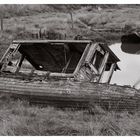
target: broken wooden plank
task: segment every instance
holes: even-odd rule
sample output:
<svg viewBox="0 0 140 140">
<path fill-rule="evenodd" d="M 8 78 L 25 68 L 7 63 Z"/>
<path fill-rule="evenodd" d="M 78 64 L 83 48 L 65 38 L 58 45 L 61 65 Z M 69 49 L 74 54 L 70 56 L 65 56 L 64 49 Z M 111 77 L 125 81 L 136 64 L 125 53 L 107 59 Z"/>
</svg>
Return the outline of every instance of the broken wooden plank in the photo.
<svg viewBox="0 0 140 140">
<path fill-rule="evenodd" d="M 85 60 L 86 62 L 90 63 L 91 60 L 96 50 L 99 46 L 96 42 L 95 44 L 91 44 L 90 48 Z"/>
<path fill-rule="evenodd" d="M 83 43 L 87 44 L 93 42 L 90 40 L 14 40 L 13 43 Z"/>
<path fill-rule="evenodd" d="M 81 67 L 85 62 L 85 60 L 89 51 L 91 44 L 87 44 L 87 45 L 79 61 L 79 63 L 78 63 L 76 68 L 73 74 L 76 75 L 79 71 Z"/>
<path fill-rule="evenodd" d="M 100 66 L 99 71 L 100 76 L 98 80 L 98 82 L 102 82 L 101 81 L 103 77 L 103 74 L 105 70 L 107 61 L 109 57 L 109 52 L 106 52 L 104 56 L 103 60 Z"/>
<path fill-rule="evenodd" d="M 99 74 L 101 74 L 103 72 L 105 65 L 107 62 L 109 56 L 109 52 L 106 52 L 102 62 L 99 69 Z"/>
<path fill-rule="evenodd" d="M 16 75 L 18 73 L 21 67 L 23 61 L 25 57 L 22 53 L 21 56 L 17 65 L 17 67 L 15 71 Z"/>
<path fill-rule="evenodd" d="M 116 66 L 116 63 L 113 63 L 111 66 L 107 79 L 107 83 L 109 84 L 111 80 L 114 70 Z"/>
</svg>

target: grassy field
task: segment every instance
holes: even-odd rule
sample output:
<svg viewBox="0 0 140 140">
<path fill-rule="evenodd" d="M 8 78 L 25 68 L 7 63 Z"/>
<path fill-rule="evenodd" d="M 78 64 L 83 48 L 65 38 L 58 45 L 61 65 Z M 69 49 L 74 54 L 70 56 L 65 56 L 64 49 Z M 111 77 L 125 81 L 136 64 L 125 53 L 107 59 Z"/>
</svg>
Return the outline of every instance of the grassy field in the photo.
<svg viewBox="0 0 140 140">
<path fill-rule="evenodd" d="M 118 112 L 109 112 L 105 111 L 98 107 L 91 112 L 93 113 L 89 113 L 87 110 L 81 111 L 76 111 L 68 109 L 62 110 L 50 107 L 48 107 L 30 106 L 27 101 L 18 101 L 20 100 L 15 101 L 3 95 L 1 95 L 0 100 L 0 135 L 13 136 L 19 136 L 17 135 L 24 136 L 22 135 L 33 136 L 37 135 L 40 136 L 51 136 L 49 135 L 57 136 L 61 135 L 70 136 L 78 135 L 83 136 L 107 136 L 111 136 L 117 135 L 121 136 L 130 135 L 134 136 L 135 135 L 140 135 L 140 116 L 139 112 L 132 114 L 127 113 L 129 112 L 116 113 Z"/>
<path fill-rule="evenodd" d="M 60 8 L 59 6 L 25 6 L 13 6 L 9 7 L 4 6 L 4 10 L 1 8 L 5 12 L 3 20 L 4 24 L 4 31 L 0 33 L 0 58 L 13 39 L 32 39 L 31 33 L 38 32 L 40 29 L 49 31 L 50 32 L 57 32 L 63 34 L 67 34 L 68 39 L 73 39 L 75 35 L 79 34 L 85 38 L 100 41 L 104 41 L 109 43 L 113 43 L 120 42 L 120 38 L 123 33 L 109 32 L 97 32 L 90 30 L 97 28 L 104 29 L 108 29 L 125 28 L 125 26 L 129 26 L 133 28 L 140 28 L 140 6 L 131 6 L 133 5 L 126 6 L 120 5 L 112 6 L 108 6 L 102 5 L 102 10 L 98 10 L 95 6 L 86 5 L 88 6 L 76 6 L 68 7 L 64 6 Z M 74 111 L 66 109 L 62 110 L 50 107 L 31 106 L 28 102 L 24 101 L 15 101 L 8 97 L 0 94 L 0 135 L 46 135 L 103 135 L 140 135 L 140 113 L 138 112 L 131 114 L 127 112 L 109 112 L 105 111 L 98 107 L 91 113 L 87 111 Z M 72 11 L 73 18 L 74 22 L 74 27 L 72 31 L 71 24 L 70 11 Z"/>
<path fill-rule="evenodd" d="M 3 19 L 4 25 L 4 31 L 0 33 L 0 38 L 1 50 L 0 57 L 3 52 L 8 46 L 13 39 L 32 39 L 31 33 L 37 33 L 40 29 L 43 31 L 45 30 L 49 32 L 61 33 L 63 35 L 67 34 L 67 39 L 73 39 L 77 35 L 81 35 L 85 39 L 91 39 L 94 41 L 101 41 L 106 42 L 110 44 L 120 42 L 120 39 L 123 33 L 119 32 L 109 32 L 101 31 L 103 32 L 93 31 L 93 29 L 119 29 L 128 29 L 124 27 L 136 28 L 134 29 L 140 28 L 140 15 L 137 13 L 140 13 L 140 6 L 131 5 L 127 6 L 119 5 L 101 5 L 102 9 L 99 11 L 95 5 L 80 6 L 74 5 L 68 6 L 70 5 L 63 5 L 59 6 L 53 5 L 29 5 L 15 5 L 7 6 L 0 5 L 2 7 L 0 15 L 4 17 Z M 72 30 L 71 18 L 70 13 L 72 12 L 74 26 Z"/>
</svg>

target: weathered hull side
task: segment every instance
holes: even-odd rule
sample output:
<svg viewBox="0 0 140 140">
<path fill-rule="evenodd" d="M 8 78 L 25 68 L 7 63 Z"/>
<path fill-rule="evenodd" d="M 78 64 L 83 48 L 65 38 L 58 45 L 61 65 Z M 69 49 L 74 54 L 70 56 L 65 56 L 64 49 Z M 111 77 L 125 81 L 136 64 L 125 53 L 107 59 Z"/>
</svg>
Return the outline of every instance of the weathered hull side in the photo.
<svg viewBox="0 0 140 140">
<path fill-rule="evenodd" d="M 63 107 L 84 108 L 88 108 L 95 105 L 96 104 L 104 108 L 112 110 L 139 110 L 139 108 L 140 94 L 135 89 L 129 88 L 124 88 L 120 86 L 101 84 L 86 82 L 76 82 L 68 80 L 48 81 L 30 81 L 11 78 L 8 78 L 0 77 L 0 93 L 4 94 L 8 94 L 15 97 L 20 98 L 24 98 L 28 100 L 32 103 L 44 104 L 51 105 L 58 107 Z"/>
</svg>

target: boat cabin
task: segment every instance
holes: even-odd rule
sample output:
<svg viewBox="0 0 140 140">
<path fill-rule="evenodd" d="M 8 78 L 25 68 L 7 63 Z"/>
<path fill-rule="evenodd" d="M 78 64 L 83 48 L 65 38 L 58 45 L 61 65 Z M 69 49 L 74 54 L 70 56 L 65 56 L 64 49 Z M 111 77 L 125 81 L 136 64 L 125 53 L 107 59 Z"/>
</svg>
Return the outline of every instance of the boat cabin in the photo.
<svg viewBox="0 0 140 140">
<path fill-rule="evenodd" d="M 29 76 L 30 78 L 40 76 L 44 78 L 43 80 L 47 80 L 51 78 L 66 79 L 70 78 L 77 81 L 82 81 L 97 82 L 101 83 L 105 72 L 108 72 L 108 75 L 105 81 L 107 83 L 109 83 L 114 71 L 119 70 L 117 63 L 119 59 L 110 49 L 106 44 L 102 43 L 94 43 L 89 40 L 14 40 L 9 47 L 6 52 L 3 56 L 0 61 L 0 68 L 1 74 L 5 74 L 19 76 Z"/>
</svg>

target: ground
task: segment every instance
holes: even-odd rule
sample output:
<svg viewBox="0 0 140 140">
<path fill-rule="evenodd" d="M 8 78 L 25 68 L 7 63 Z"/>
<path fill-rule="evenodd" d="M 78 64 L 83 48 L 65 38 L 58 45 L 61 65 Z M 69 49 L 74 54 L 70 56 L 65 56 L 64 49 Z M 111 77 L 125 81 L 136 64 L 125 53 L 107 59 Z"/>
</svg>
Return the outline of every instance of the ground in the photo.
<svg viewBox="0 0 140 140">
<path fill-rule="evenodd" d="M 63 110 L 54 108 L 52 107 L 40 107 L 36 105 L 34 105 L 30 106 L 28 102 L 24 101 L 17 100 L 15 101 L 4 95 L 1 95 L 0 100 L 0 135 L 10 135 L 15 136 L 19 135 L 21 136 L 25 135 L 32 136 L 36 135 L 41 136 L 47 136 L 51 135 L 55 136 L 62 135 L 72 136 L 77 135 L 84 136 L 88 135 L 93 136 L 117 135 L 121 136 L 128 135 L 140 135 L 140 116 L 139 112 L 137 112 L 133 114 L 131 114 L 127 112 L 110 112 L 104 111 L 100 108 L 98 107 L 90 112 L 86 110 L 76 111 L 68 109 Z"/>
<path fill-rule="evenodd" d="M 79 34 L 86 38 L 94 40 L 103 41 L 110 43 L 120 42 L 120 38 L 123 33 L 117 32 L 96 32 L 90 29 L 100 28 L 101 29 L 115 29 L 119 28 L 123 29 L 138 28 L 140 27 L 140 9 L 138 5 L 131 5 L 125 6 L 121 5 L 111 6 L 113 5 L 107 6 L 103 5 L 100 10 L 94 6 L 88 6 L 90 5 L 82 6 L 76 6 L 70 7 L 63 6 L 63 8 L 59 8 L 59 6 L 32 6 L 34 7 L 21 5 L 19 8 L 4 6 L 3 19 L 4 25 L 4 30 L 0 32 L 0 58 L 6 49 L 13 39 L 32 39 L 30 34 L 34 32 L 38 32 L 40 29 L 49 31 L 50 32 L 58 32 L 62 34 L 67 34 L 68 39 L 72 39 L 75 35 Z M 84 110 L 79 111 L 69 110 L 68 109 L 62 110 L 51 107 L 40 107 L 37 105 L 31 106 L 27 101 L 12 100 L 11 98 L 1 94 L 0 101 L 0 135 L 140 135 L 140 115 L 138 111 L 132 114 L 127 112 L 112 112 L 104 111 L 99 107 L 91 112 Z M 72 28 L 70 13 L 72 11 L 74 23 L 74 28 Z"/>
</svg>

